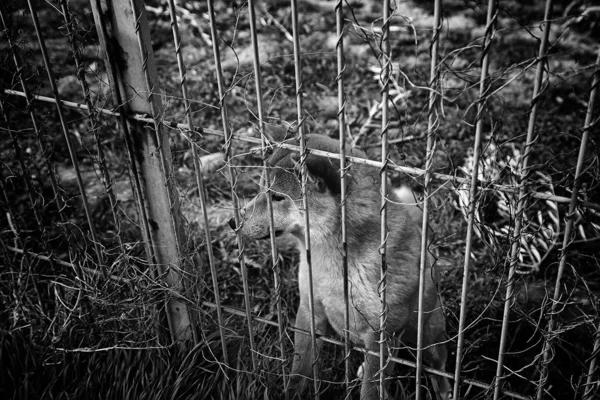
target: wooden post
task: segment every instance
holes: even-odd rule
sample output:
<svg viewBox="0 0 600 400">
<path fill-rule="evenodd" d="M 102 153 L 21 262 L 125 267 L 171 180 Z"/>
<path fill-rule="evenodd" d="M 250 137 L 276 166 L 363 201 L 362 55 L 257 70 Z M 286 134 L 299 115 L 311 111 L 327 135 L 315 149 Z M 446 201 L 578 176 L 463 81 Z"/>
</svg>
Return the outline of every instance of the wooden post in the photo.
<svg viewBox="0 0 600 400">
<path fill-rule="evenodd" d="M 186 293 L 182 279 L 185 264 L 190 257 L 182 243 L 186 243 L 181 225 L 180 207 L 176 191 L 173 186 L 171 158 L 168 134 L 164 134 L 161 123 L 163 107 L 157 83 L 157 71 L 151 44 L 148 23 L 143 0 L 91 0 L 92 8 L 101 47 L 103 51 L 114 100 L 121 117 L 121 126 L 123 130 L 130 160 L 130 174 L 139 214 L 139 222 L 145 243 L 148 262 L 155 277 L 161 277 L 174 295 L 166 300 L 166 315 L 173 340 L 181 343 L 196 337 L 186 302 L 179 295 Z M 134 115 L 145 115 L 154 119 L 154 124 L 147 124 L 134 120 Z"/>
</svg>

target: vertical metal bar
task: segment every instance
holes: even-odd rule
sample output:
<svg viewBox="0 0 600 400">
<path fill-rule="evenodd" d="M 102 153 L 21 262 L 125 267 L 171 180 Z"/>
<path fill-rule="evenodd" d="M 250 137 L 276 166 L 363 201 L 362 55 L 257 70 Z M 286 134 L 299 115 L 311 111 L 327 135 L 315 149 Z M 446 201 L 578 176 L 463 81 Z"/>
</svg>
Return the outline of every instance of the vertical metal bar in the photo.
<svg viewBox="0 0 600 400">
<path fill-rule="evenodd" d="M 103 184 L 109 200 L 112 215 L 116 230 L 120 233 L 120 228 L 121 222 L 117 216 L 118 208 L 115 193 L 114 195 L 113 184 L 107 167 L 103 149 L 99 135 L 97 114 L 91 100 L 89 87 L 85 75 L 84 64 L 81 62 L 79 49 L 77 47 L 77 40 L 68 6 L 67 0 L 60 0 L 61 8 L 65 24 L 64 26 L 67 32 L 69 39 L 77 72 L 76 75 L 82 89 L 84 100 L 88 108 L 88 118 L 91 131 L 94 135 L 97 147 L 98 167 L 101 174 Z M 116 235 L 122 255 L 125 253 L 121 236 Z"/>
<path fill-rule="evenodd" d="M 72 144 L 62 106 L 56 82 L 47 51 L 41 30 L 37 11 L 32 0 L 27 0 L 32 20 L 34 26 L 48 78 L 56 102 L 57 110 L 62 130 L 68 150 L 70 158 L 74 168 L 83 206 L 89 227 L 91 239 L 93 243 L 99 270 L 104 274 L 106 273 L 103 267 L 103 258 L 92 217 L 80 171 L 78 161 Z"/>
<path fill-rule="evenodd" d="M 535 129 L 544 72 L 544 68 L 550 30 L 550 21 L 552 10 L 552 0 L 547 0 L 545 7 L 542 37 L 539 49 L 532 98 L 525 146 L 519 172 L 519 194 L 515 218 L 515 225 L 511 240 L 510 265 L 506 290 L 503 318 L 497 364 L 496 377 L 494 387 L 494 400 L 499 399 L 502 385 L 505 346 L 507 341 L 508 324 L 514 288 L 515 273 L 518 263 L 524 215 L 527 204 L 528 194 L 526 186 L 529 178 L 529 158 L 535 139 Z"/>
<path fill-rule="evenodd" d="M 206 247 L 212 279 L 213 289 L 215 296 L 215 303 L 217 306 L 217 318 L 223 358 L 225 365 L 229 364 L 224 328 L 223 317 L 217 277 L 216 265 L 212 245 L 212 241 L 209 222 L 207 212 L 207 206 L 206 191 L 203 179 L 202 167 L 199 161 L 196 145 L 193 140 L 189 140 L 191 146 L 197 185 L 204 224 L 204 230 Z M 193 119 L 187 84 L 187 73 L 181 49 L 181 39 L 178 26 L 176 8 L 174 0 L 168 0 L 172 32 L 178 66 L 181 90 L 185 110 L 186 120 L 189 127 L 188 134 L 188 139 L 192 136 Z"/>
<path fill-rule="evenodd" d="M 423 210 L 419 279 L 418 313 L 417 332 L 416 382 L 416 400 L 421 399 L 422 393 L 421 379 L 423 364 L 423 308 L 425 284 L 425 272 L 428 261 L 428 229 L 429 207 L 430 184 L 432 179 L 431 172 L 433 166 L 434 154 L 436 146 L 436 140 L 435 136 L 438 124 L 437 115 L 435 109 L 438 102 L 437 87 L 438 89 L 438 60 L 439 34 L 441 27 L 441 0 L 435 0 L 434 7 L 433 30 L 431 44 L 431 55 L 429 93 L 428 120 L 427 145 L 425 169 Z"/>
<path fill-rule="evenodd" d="M 600 321 L 596 328 L 596 336 L 592 353 L 592 358 L 591 358 L 585 385 L 585 392 L 582 400 L 592 400 L 594 396 L 598 393 L 598 380 L 593 381 L 593 377 L 596 372 L 597 367 L 598 355 L 600 351 Z M 596 390 L 593 389 L 596 388 Z"/>
<path fill-rule="evenodd" d="M 231 191 L 235 223 L 238 228 L 241 222 L 239 211 L 239 202 L 235 190 L 236 172 L 231 165 L 232 152 L 231 147 L 231 134 L 228 123 L 228 115 L 225 100 L 226 93 L 220 57 L 220 52 L 218 44 L 219 38 L 217 34 L 214 12 L 214 0 L 208 0 L 208 10 L 215 65 L 215 70 L 217 77 L 221 115 L 225 144 L 225 158 L 227 166 L 227 173 Z M 244 252 L 245 246 L 243 238 L 239 229 L 236 233 L 239 254 L 238 259 L 242 273 L 246 318 L 247 318 L 253 370 L 257 371 L 258 367 L 257 360 L 257 352 L 254 337 L 253 323 L 249 293 L 247 267 L 244 260 Z"/>
<path fill-rule="evenodd" d="M 303 101 L 303 88 L 299 37 L 297 0 L 291 0 L 292 25 L 295 75 L 297 115 L 298 123 L 298 131 L 300 139 L 301 186 L 301 190 L 305 219 L 305 230 L 304 234 L 305 244 L 305 255 L 307 264 L 309 287 L 310 328 L 313 356 L 314 396 L 317 400 L 319 398 L 320 384 L 320 376 L 315 322 L 314 307 L 313 280 L 311 253 L 309 213 L 307 194 L 307 181 L 308 173 L 306 163 L 307 154 L 306 139 L 304 130 Z"/>
<path fill-rule="evenodd" d="M 548 371 L 547 370 L 548 365 L 551 360 L 552 346 L 555 324 L 555 316 L 557 311 L 561 293 L 561 284 L 567 261 L 567 249 L 572 239 L 571 235 L 573 228 L 574 217 L 578 202 L 578 196 L 581 183 L 581 176 L 584 169 L 584 162 L 589 133 L 592 127 L 597 95 L 598 95 L 598 87 L 600 80 L 600 49 L 595 64 L 596 69 L 593 78 L 585 121 L 582 130 L 582 134 L 571 197 L 564 234 L 553 298 L 551 305 L 545 341 L 542 352 L 542 359 L 540 369 L 540 382 L 537 389 L 537 400 L 544 398 L 544 388 L 547 378 Z"/>
<path fill-rule="evenodd" d="M 344 74 L 346 67 L 343 45 L 344 26 L 343 9 L 343 0 L 338 0 L 335 6 L 337 43 L 336 44 L 337 66 L 337 74 L 336 79 L 338 87 L 338 130 L 340 145 L 340 169 L 341 189 L 340 198 L 342 254 L 343 279 L 344 301 L 344 356 L 345 378 L 344 382 L 347 396 L 350 394 L 350 383 L 352 379 L 350 360 L 351 343 L 350 338 L 350 323 L 348 265 L 347 223 L 347 211 L 346 202 L 347 198 L 346 181 L 347 168 L 346 163 L 346 123 L 345 119 L 346 103 L 344 88 Z"/>
<path fill-rule="evenodd" d="M 473 168 L 470 186 L 468 219 L 462 287 L 457 349 L 456 352 L 455 378 L 453 398 L 457 400 L 460 398 L 460 377 L 462 365 L 462 354 L 464 343 L 465 324 L 467 301 L 468 286 L 469 282 L 470 258 L 473 239 L 473 227 L 475 219 L 479 164 L 481 149 L 481 139 L 483 128 L 483 115 L 485 108 L 487 97 L 489 61 L 491 44 L 495 31 L 495 25 L 497 17 L 496 12 L 496 0 L 488 0 L 487 12 L 486 29 L 482 52 L 483 56 L 481 64 L 481 70 L 477 118 L 474 146 L 473 163 Z"/>
<path fill-rule="evenodd" d="M 381 303 L 379 343 L 380 364 L 379 375 L 379 393 L 380 399 L 385 399 L 385 368 L 388 361 L 387 356 L 387 338 L 386 329 L 388 310 L 386 296 L 387 276 L 387 253 L 386 251 L 388 234 L 387 219 L 387 206 L 388 186 L 387 182 L 388 146 L 388 140 L 389 122 L 388 113 L 389 89 L 391 69 L 391 51 L 389 33 L 391 17 L 391 9 L 390 0 L 384 0 L 383 5 L 383 17 L 381 47 L 381 58 L 382 70 L 380 78 L 382 86 L 381 92 L 382 98 L 381 106 L 382 110 L 381 135 L 381 154 L 382 166 L 380 170 L 381 183 L 380 230 L 380 238 L 381 242 L 379 250 L 381 257 L 380 279 L 378 287 Z"/>
<path fill-rule="evenodd" d="M 181 271 L 185 270 L 181 245 L 184 235 L 181 228 L 179 202 L 172 182 L 171 157 L 168 136 L 162 133 L 160 121 L 162 109 L 161 97 L 153 91 L 153 83 L 157 81 L 157 71 L 150 41 L 150 34 L 144 6 L 141 0 L 134 0 L 130 2 L 93 0 L 91 4 L 99 37 L 110 71 L 109 76 L 117 104 L 123 117 L 122 122 L 131 163 L 131 177 L 135 193 L 150 267 L 157 276 L 156 269 L 172 291 L 181 294 L 185 292 Z M 191 321 L 187 305 L 183 297 L 173 296 L 166 299 L 166 317 L 173 337 L 182 348 L 189 339 L 195 338 L 194 326 Z M 150 115 L 154 122 L 152 127 L 142 125 L 133 118 L 135 114 Z M 127 56 L 126 60 L 117 58 Z"/>
<path fill-rule="evenodd" d="M 267 193 L 267 205 L 269 220 L 271 252 L 276 300 L 279 340 L 279 347 L 282 363 L 282 379 L 284 383 L 284 395 L 286 400 L 290 397 L 286 384 L 285 357 L 285 348 L 284 344 L 285 332 L 281 300 L 280 260 L 278 254 L 275 233 L 272 198 L 271 195 L 271 185 L 266 156 L 267 145 L 264 116 L 264 109 L 262 99 L 262 79 L 260 67 L 259 46 L 257 36 L 255 7 L 254 0 L 248 0 L 248 6 L 251 38 L 252 42 L 253 58 L 253 65 L 255 77 L 255 90 L 257 98 L 257 105 L 259 125 L 259 131 L 261 135 L 261 144 L 263 157 L 264 181 Z"/>
</svg>

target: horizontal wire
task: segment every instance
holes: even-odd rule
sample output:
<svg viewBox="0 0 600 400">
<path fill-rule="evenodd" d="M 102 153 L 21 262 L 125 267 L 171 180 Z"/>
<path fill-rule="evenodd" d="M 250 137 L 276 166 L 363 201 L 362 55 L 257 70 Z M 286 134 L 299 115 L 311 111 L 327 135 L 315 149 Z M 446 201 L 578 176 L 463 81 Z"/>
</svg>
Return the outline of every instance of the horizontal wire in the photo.
<svg viewBox="0 0 600 400">
<path fill-rule="evenodd" d="M 191 127 L 187 124 L 177 122 L 163 118 L 162 123 L 167 127 L 187 131 L 191 131 L 198 134 L 205 134 L 223 137 L 223 131 L 195 126 Z M 518 186 L 503 185 L 480 179 L 478 185 L 487 189 L 492 189 L 507 193 L 517 194 Z M 470 179 L 436 172 L 431 173 L 433 179 L 458 184 L 470 185 Z M 561 203 L 570 203 L 571 198 L 546 193 L 532 192 L 527 195 L 534 198 Z M 400 166 L 388 163 L 387 169 L 408 174 L 414 177 L 424 176 L 425 170 L 418 168 Z M 345 160 L 377 168 L 384 166 L 382 162 L 350 156 L 346 156 Z M 334 159 L 340 159 L 340 154 L 307 148 L 307 153 Z M 261 139 L 230 133 L 231 138 L 261 145 Z M 89 108 L 84 104 L 60 100 L 64 106 L 71 108 L 85 111 Z M 299 152 L 301 147 L 285 143 L 271 142 L 274 147 L 283 148 Z M 578 206 L 600 211 L 600 204 L 587 201 L 580 201 Z M 47 96 L 35 95 L 31 99 L 43 102 L 56 103 L 56 99 Z M 154 124 L 155 120 L 143 115 L 135 115 L 131 117 L 138 121 Z M 120 112 L 100 108 L 96 108 L 97 112 L 111 116 L 120 116 Z M 3 89 L 6 94 L 25 97 L 25 93 L 9 89 Z"/>
</svg>

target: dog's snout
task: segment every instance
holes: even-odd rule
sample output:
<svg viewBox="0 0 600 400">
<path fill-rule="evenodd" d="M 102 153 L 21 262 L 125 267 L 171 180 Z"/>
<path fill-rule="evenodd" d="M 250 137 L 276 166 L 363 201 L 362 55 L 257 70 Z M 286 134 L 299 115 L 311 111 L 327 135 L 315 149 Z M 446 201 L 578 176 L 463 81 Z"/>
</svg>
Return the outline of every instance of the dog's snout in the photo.
<svg viewBox="0 0 600 400">
<path fill-rule="evenodd" d="M 237 228 L 236 225 L 235 218 L 233 217 L 231 218 L 230 219 L 228 223 L 231 228 L 231 229 L 235 230 Z"/>
</svg>

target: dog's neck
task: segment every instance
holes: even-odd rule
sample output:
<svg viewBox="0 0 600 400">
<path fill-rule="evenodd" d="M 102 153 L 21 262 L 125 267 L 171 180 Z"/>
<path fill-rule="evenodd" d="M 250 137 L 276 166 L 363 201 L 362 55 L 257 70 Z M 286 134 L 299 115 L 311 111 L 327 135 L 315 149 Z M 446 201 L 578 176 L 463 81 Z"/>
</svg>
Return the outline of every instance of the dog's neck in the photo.
<svg viewBox="0 0 600 400">
<path fill-rule="evenodd" d="M 381 229 L 380 198 L 378 193 L 364 192 L 362 197 L 348 197 L 346 209 L 346 236 L 348 253 L 358 255 L 372 247 L 374 241 L 378 240 L 381 235 Z M 324 255 L 338 255 L 342 253 L 343 246 L 341 214 L 339 207 L 327 230 L 315 229 L 310 230 L 310 245 L 311 253 L 318 253 Z M 299 248 L 303 253 L 307 247 L 303 232 L 299 232 L 295 236 L 298 241 Z M 398 223 L 398 213 L 403 214 L 403 210 L 394 205 L 393 210 L 394 214 L 394 223 Z"/>
</svg>

